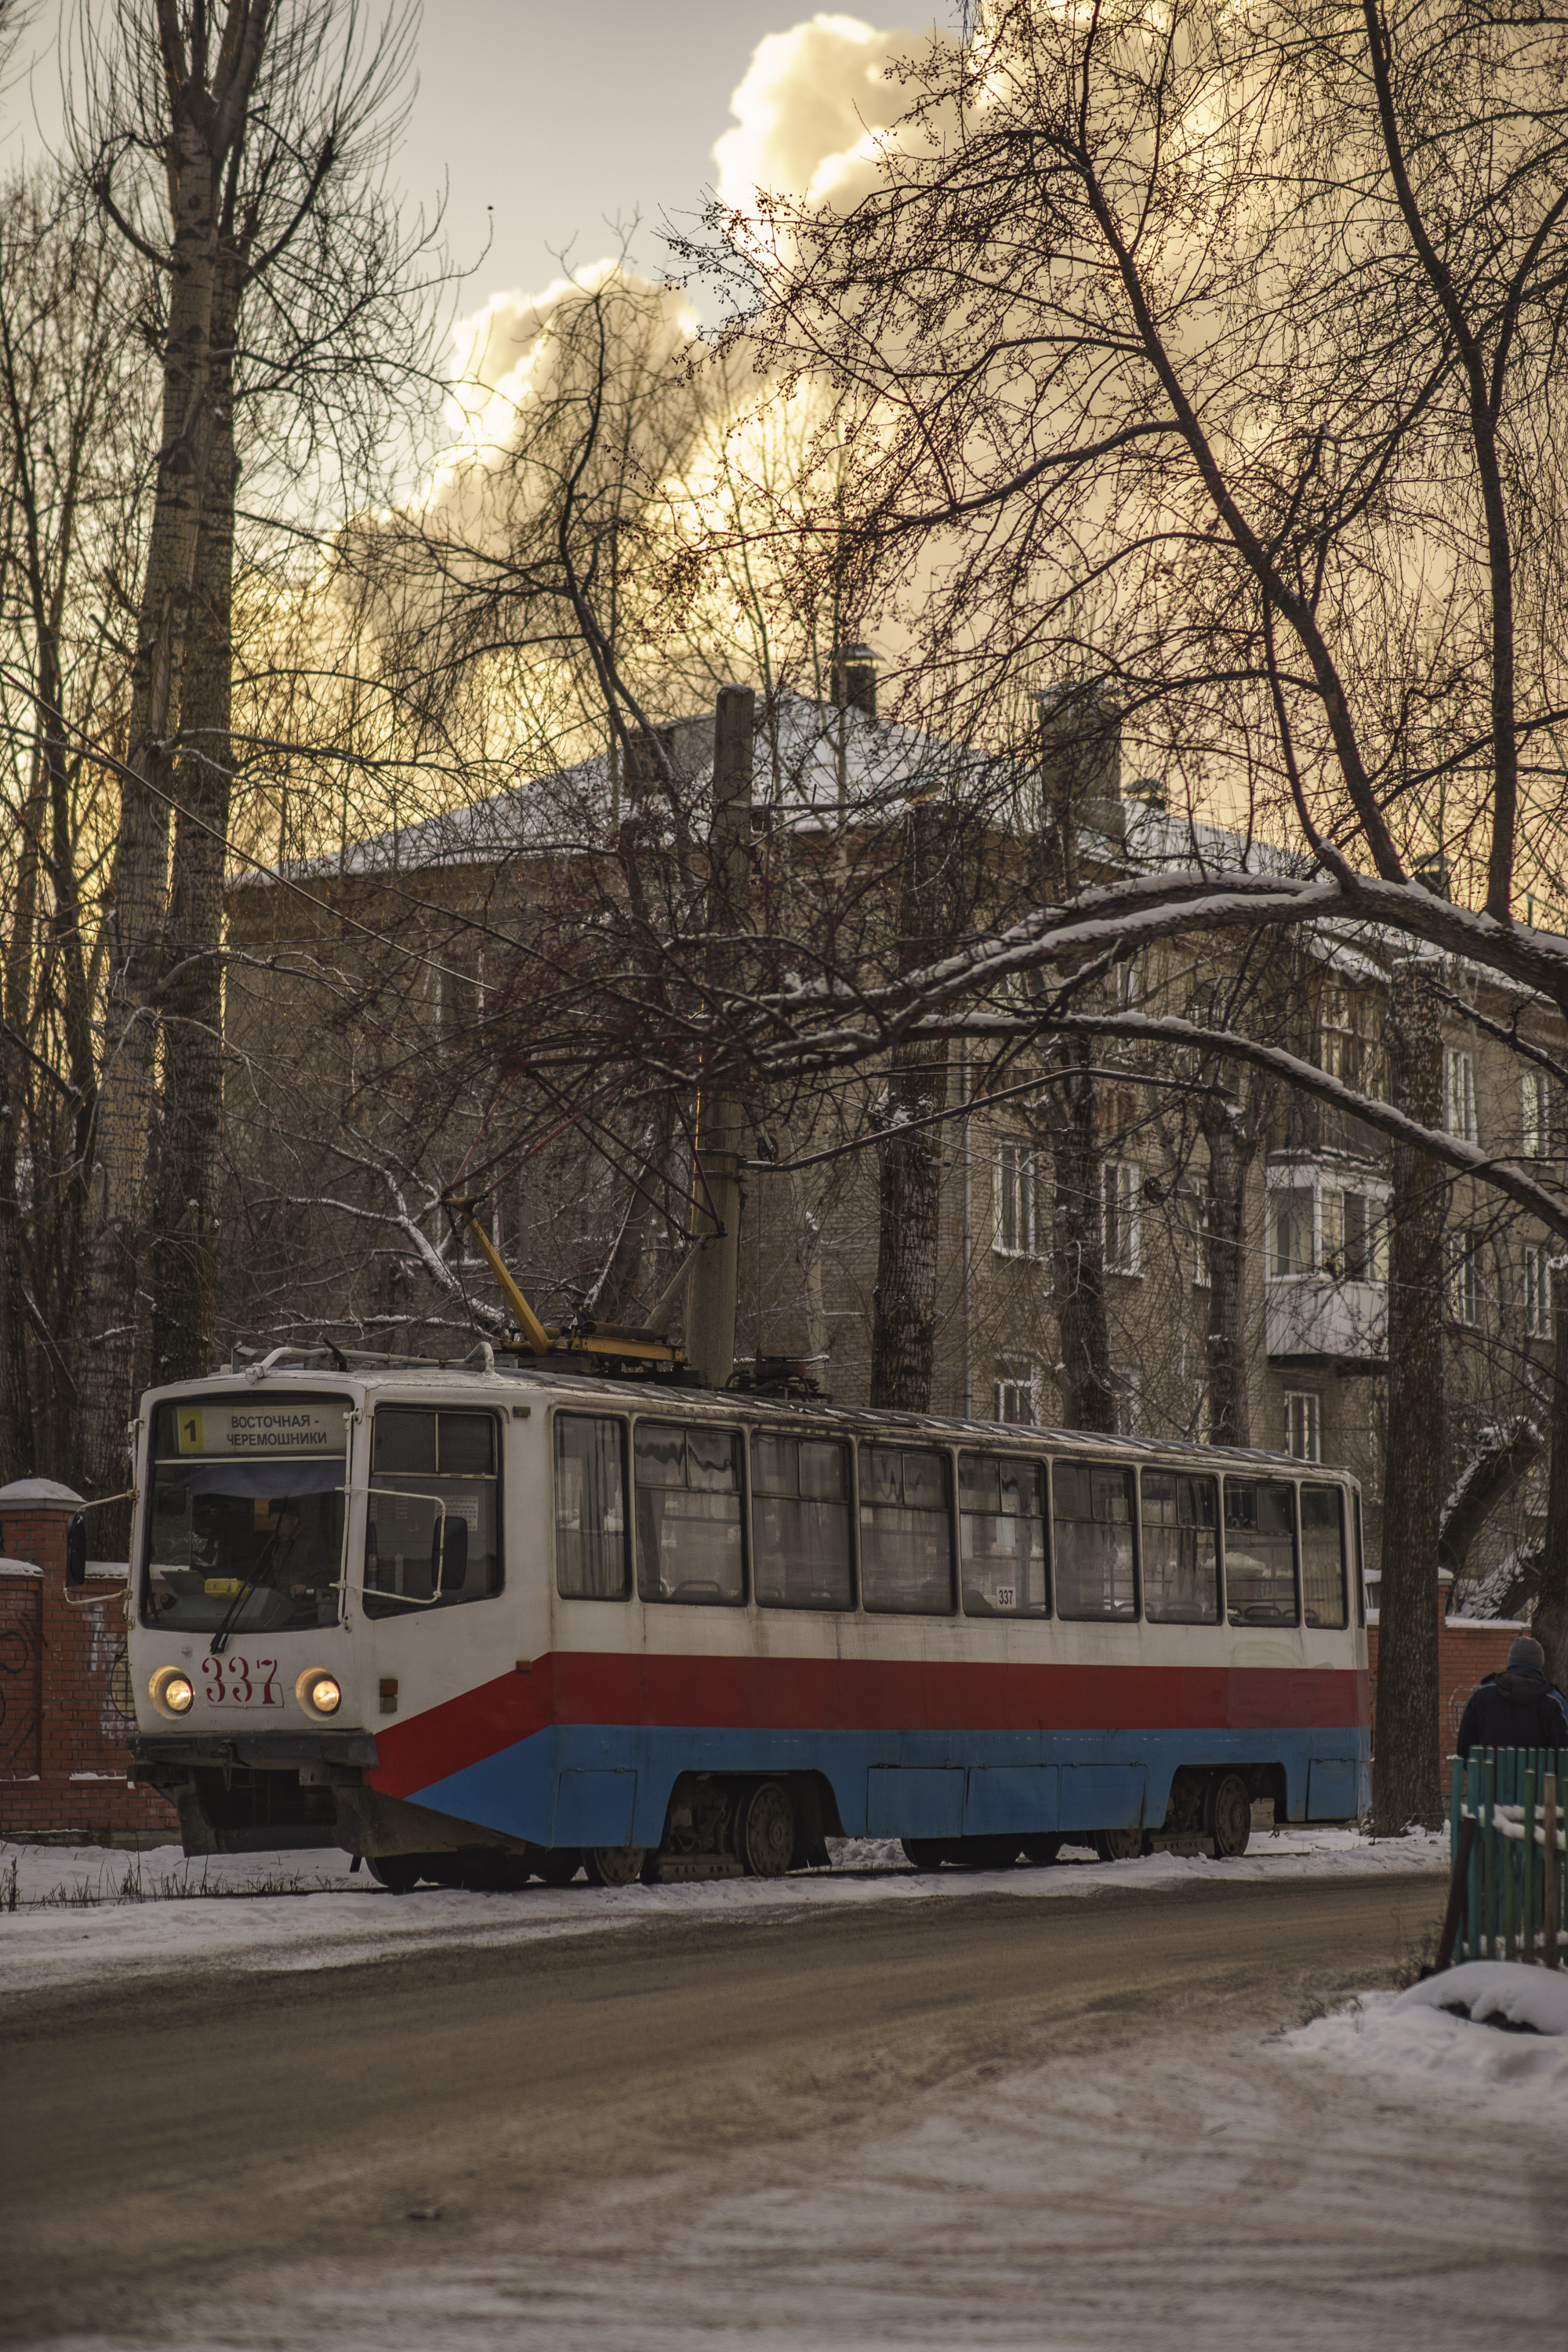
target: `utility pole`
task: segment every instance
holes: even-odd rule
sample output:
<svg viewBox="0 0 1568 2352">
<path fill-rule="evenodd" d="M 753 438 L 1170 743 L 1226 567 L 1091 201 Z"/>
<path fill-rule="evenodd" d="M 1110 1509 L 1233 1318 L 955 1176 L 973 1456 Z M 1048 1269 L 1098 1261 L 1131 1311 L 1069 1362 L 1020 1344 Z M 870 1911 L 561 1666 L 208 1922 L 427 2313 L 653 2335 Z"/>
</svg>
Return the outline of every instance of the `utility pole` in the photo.
<svg viewBox="0 0 1568 2352">
<path fill-rule="evenodd" d="M 699 1106 L 692 1237 L 700 1244 L 689 1280 L 686 1347 L 687 1360 L 716 1388 L 725 1388 L 733 1370 L 737 1302 L 742 1107 L 730 1087 L 705 1084 Z M 710 990 L 716 994 L 740 978 L 742 913 L 751 856 L 754 694 L 750 688 L 727 686 L 717 696 L 708 891 L 706 971 Z"/>
</svg>

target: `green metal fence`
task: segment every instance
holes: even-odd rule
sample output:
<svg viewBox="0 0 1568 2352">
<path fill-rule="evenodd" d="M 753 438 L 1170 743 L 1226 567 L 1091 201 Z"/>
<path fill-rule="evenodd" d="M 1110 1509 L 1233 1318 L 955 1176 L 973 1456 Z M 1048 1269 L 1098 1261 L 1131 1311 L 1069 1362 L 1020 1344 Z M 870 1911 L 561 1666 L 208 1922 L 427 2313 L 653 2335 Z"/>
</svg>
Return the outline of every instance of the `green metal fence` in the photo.
<svg viewBox="0 0 1568 2352">
<path fill-rule="evenodd" d="M 1568 1934 L 1564 1933 L 1565 1842 L 1558 1770 L 1568 1759 L 1561 1751 L 1506 1748 L 1474 1751 L 1468 1760 L 1454 1759 L 1450 1797 L 1451 1891 L 1436 1966 L 1483 1958 L 1508 1958 L 1552 1967 L 1568 1966 Z M 1568 1773 L 1563 1773 L 1563 1792 L 1568 1798 Z"/>
</svg>

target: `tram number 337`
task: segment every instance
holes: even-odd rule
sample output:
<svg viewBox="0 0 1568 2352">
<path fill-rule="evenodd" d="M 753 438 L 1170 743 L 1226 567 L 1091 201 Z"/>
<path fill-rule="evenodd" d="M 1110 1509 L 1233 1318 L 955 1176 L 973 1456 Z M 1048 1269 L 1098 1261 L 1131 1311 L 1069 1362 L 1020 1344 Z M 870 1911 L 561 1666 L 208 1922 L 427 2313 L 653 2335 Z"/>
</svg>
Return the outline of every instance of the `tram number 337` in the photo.
<svg viewBox="0 0 1568 2352">
<path fill-rule="evenodd" d="M 277 1685 L 278 1661 L 262 1659 L 251 1662 L 241 1656 L 208 1655 L 203 1662 L 203 1684 L 208 1703 L 270 1706 L 283 1705 Z"/>
</svg>

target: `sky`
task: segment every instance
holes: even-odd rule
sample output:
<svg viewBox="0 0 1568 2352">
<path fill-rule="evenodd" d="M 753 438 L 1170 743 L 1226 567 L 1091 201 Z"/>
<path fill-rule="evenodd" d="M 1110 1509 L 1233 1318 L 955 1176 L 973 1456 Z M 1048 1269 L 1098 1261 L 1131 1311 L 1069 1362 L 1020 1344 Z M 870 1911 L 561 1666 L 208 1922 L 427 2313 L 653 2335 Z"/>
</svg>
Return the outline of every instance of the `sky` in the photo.
<svg viewBox="0 0 1568 2352">
<path fill-rule="evenodd" d="M 802 25 L 813 12 L 789 0 L 426 0 L 418 60 L 419 88 L 396 174 L 408 205 L 430 205 L 447 187 L 447 234 L 455 260 L 474 268 L 462 296 L 465 310 L 501 289 L 540 289 L 560 274 L 556 255 L 568 248 L 580 265 L 615 247 L 608 224 L 640 212 L 645 225 L 635 248 L 646 267 L 658 267 L 660 215 L 691 225 L 716 177 L 713 144 L 731 126 L 731 101 L 763 37 Z M 0 153 L 11 161 L 58 136 L 60 106 L 55 30 L 69 11 L 59 0 L 44 0 L 0 108 Z M 956 27 L 959 0 L 898 0 L 847 19 L 921 32 Z"/>
</svg>

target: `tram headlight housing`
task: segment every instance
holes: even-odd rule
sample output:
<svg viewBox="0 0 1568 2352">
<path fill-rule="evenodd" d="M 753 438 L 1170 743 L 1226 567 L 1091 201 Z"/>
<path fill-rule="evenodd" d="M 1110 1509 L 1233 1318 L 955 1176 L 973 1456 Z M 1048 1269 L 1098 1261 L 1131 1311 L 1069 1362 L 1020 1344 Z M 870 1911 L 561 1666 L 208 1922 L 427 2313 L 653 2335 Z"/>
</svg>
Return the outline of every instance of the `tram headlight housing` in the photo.
<svg viewBox="0 0 1568 2352">
<path fill-rule="evenodd" d="M 189 1676 L 182 1670 L 174 1666 L 164 1666 L 153 1673 L 149 1684 L 149 1695 L 154 1706 L 166 1717 L 177 1720 L 186 1715 L 194 1704 L 195 1687 Z"/>
<path fill-rule="evenodd" d="M 328 1716 L 335 1714 L 341 1706 L 342 1695 L 340 1684 L 328 1671 L 311 1667 L 300 1675 L 295 1686 L 297 1701 L 307 1715 Z"/>
</svg>

